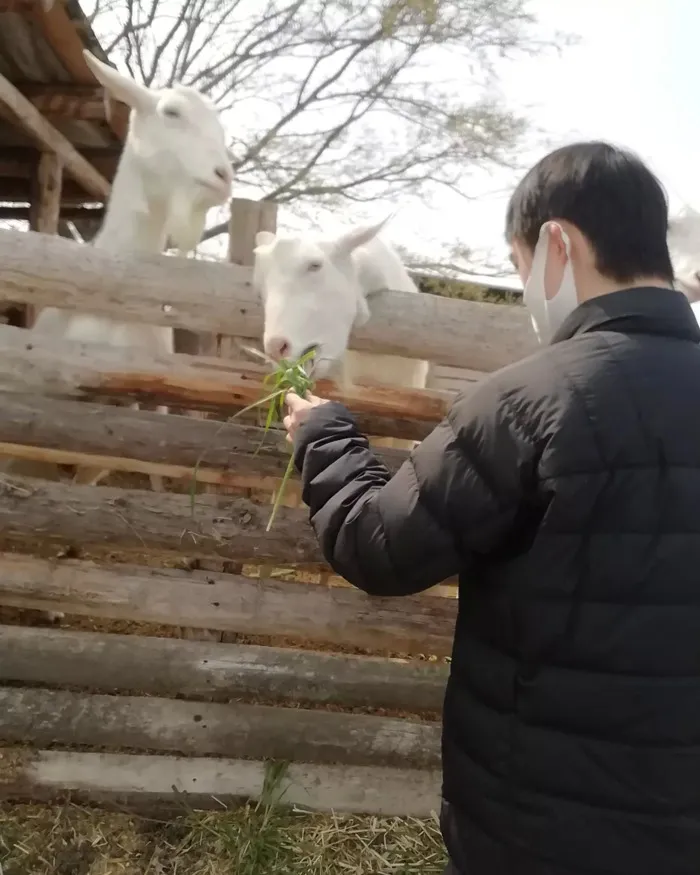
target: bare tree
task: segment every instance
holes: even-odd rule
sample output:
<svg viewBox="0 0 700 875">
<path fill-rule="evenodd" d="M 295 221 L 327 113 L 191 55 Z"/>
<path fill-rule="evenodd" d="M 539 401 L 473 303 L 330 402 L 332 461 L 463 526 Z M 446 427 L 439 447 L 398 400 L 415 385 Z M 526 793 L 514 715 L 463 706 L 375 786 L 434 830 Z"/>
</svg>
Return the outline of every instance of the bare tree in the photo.
<svg viewBox="0 0 700 875">
<path fill-rule="evenodd" d="M 250 186 L 260 196 L 283 204 L 307 199 L 329 207 L 343 200 L 364 202 L 396 196 L 423 197 L 441 185 L 465 193 L 473 169 L 507 164 L 525 129 L 524 120 L 500 105 L 493 92 L 493 61 L 514 53 L 540 51 L 555 44 L 538 39 L 525 0 L 96 0 L 91 23 L 107 52 L 148 85 L 191 84 L 208 93 L 226 114 L 238 186 Z"/>
</svg>

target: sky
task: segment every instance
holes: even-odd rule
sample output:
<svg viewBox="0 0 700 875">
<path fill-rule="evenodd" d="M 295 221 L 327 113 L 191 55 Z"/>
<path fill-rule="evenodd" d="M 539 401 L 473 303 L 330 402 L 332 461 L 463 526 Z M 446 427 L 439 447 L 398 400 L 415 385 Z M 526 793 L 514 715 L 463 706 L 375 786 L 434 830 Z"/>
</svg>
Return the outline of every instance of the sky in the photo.
<svg viewBox="0 0 700 875">
<path fill-rule="evenodd" d="M 530 6 L 544 31 L 559 30 L 579 35 L 579 43 L 554 54 L 502 63 L 498 69 L 501 94 L 507 105 L 528 118 L 540 142 L 533 136 L 520 157 L 530 165 L 550 149 L 578 139 L 601 138 L 632 149 L 644 159 L 667 187 L 672 213 L 687 205 L 700 209 L 700 109 L 697 35 L 700 31 L 700 4 L 693 0 L 532 0 Z M 504 171 L 496 175 L 480 174 L 473 199 L 467 201 L 452 195 L 441 195 L 429 213 L 419 204 L 400 209 L 391 226 L 391 236 L 416 251 L 433 249 L 437 241 L 458 238 L 480 257 L 503 262 L 508 254 L 503 239 L 503 222 L 509 190 L 518 182 L 518 175 Z M 432 240 L 418 229 L 430 227 Z M 547 136 L 544 149 L 539 134 Z"/>
<path fill-rule="evenodd" d="M 700 110 L 697 36 L 700 32 L 700 2 L 691 0 L 530 0 L 529 9 L 537 18 L 540 35 L 550 37 L 556 30 L 576 35 L 579 43 L 561 50 L 497 63 L 498 95 L 504 105 L 528 119 L 532 130 L 517 157 L 522 168 L 530 166 L 551 149 L 579 139 L 604 139 L 636 151 L 649 165 L 667 188 L 672 214 L 687 205 L 700 209 L 700 175 L 697 158 L 700 151 Z M 475 173 L 469 200 L 441 190 L 433 197 L 431 206 L 415 201 L 377 202 L 363 212 L 362 220 L 377 221 L 392 213 L 394 217 L 386 230 L 387 237 L 420 255 L 436 259 L 445 254 L 445 244 L 458 243 L 471 249 L 475 271 L 485 264 L 510 270 L 502 231 L 507 200 L 523 170 Z M 348 207 L 322 221 L 339 227 L 358 220 Z M 283 207 L 278 218 L 280 229 L 298 227 L 296 219 Z M 202 246 L 203 252 L 221 258 L 223 237 Z M 464 89 L 473 87 L 465 70 Z M 221 221 L 210 214 L 209 225 Z"/>
</svg>

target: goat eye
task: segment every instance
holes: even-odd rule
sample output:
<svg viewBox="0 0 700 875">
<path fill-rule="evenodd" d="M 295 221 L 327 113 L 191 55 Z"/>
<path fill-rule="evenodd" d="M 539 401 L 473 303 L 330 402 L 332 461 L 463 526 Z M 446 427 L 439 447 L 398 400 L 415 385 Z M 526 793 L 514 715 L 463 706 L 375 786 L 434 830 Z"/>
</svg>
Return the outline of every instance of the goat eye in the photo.
<svg viewBox="0 0 700 875">
<path fill-rule="evenodd" d="M 318 261 L 312 261 L 307 266 L 309 272 L 316 272 L 322 269 L 322 262 Z"/>
<path fill-rule="evenodd" d="M 163 109 L 163 113 L 166 117 L 176 119 L 181 118 L 181 114 L 179 110 L 173 107 L 166 107 Z"/>
</svg>

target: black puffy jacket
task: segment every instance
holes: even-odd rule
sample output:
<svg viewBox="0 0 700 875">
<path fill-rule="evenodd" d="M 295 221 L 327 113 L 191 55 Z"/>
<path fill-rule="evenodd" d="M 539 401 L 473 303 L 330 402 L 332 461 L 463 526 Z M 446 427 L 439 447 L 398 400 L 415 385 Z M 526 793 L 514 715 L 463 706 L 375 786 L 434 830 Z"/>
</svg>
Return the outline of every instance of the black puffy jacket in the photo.
<svg viewBox="0 0 700 875">
<path fill-rule="evenodd" d="M 393 478 L 375 458 L 347 410 L 337 403 L 318 407 L 297 434 L 295 453 L 312 522 L 327 560 L 347 580 L 372 595 L 400 595 L 421 591 L 457 572 L 460 576 L 459 611 L 443 723 L 443 834 L 452 859 L 465 875 L 700 875 L 700 331 L 688 303 L 679 292 L 638 287 L 586 302 L 567 319 L 549 348 L 494 374 L 456 401 L 445 421 L 420 445 Z"/>
</svg>

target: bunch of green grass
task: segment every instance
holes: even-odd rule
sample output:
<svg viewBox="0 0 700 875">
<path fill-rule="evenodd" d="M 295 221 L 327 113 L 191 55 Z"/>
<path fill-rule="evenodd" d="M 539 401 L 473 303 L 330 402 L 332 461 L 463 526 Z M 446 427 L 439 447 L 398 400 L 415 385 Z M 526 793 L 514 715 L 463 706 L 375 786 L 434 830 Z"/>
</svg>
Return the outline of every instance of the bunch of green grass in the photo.
<svg viewBox="0 0 700 875">
<path fill-rule="evenodd" d="M 267 406 L 263 437 L 258 451 L 262 448 L 266 435 L 273 423 L 282 421 L 284 416 L 284 399 L 289 391 L 293 391 L 302 398 L 315 387 L 312 377 L 312 361 L 316 351 L 312 350 L 295 360 L 284 359 L 276 362 L 257 350 L 244 348 L 250 353 L 264 360 L 274 368 L 273 372 L 267 375 L 262 381 L 265 388 L 271 390 L 260 399 L 234 414 L 223 424 L 222 428 L 247 412 Z M 275 494 L 272 511 L 265 532 L 269 532 L 281 504 L 286 486 L 294 468 L 294 460 L 292 452 L 281 482 Z M 192 513 L 194 508 L 197 473 L 204 456 L 204 451 L 198 459 L 194 467 L 192 486 L 190 492 Z"/>
</svg>

